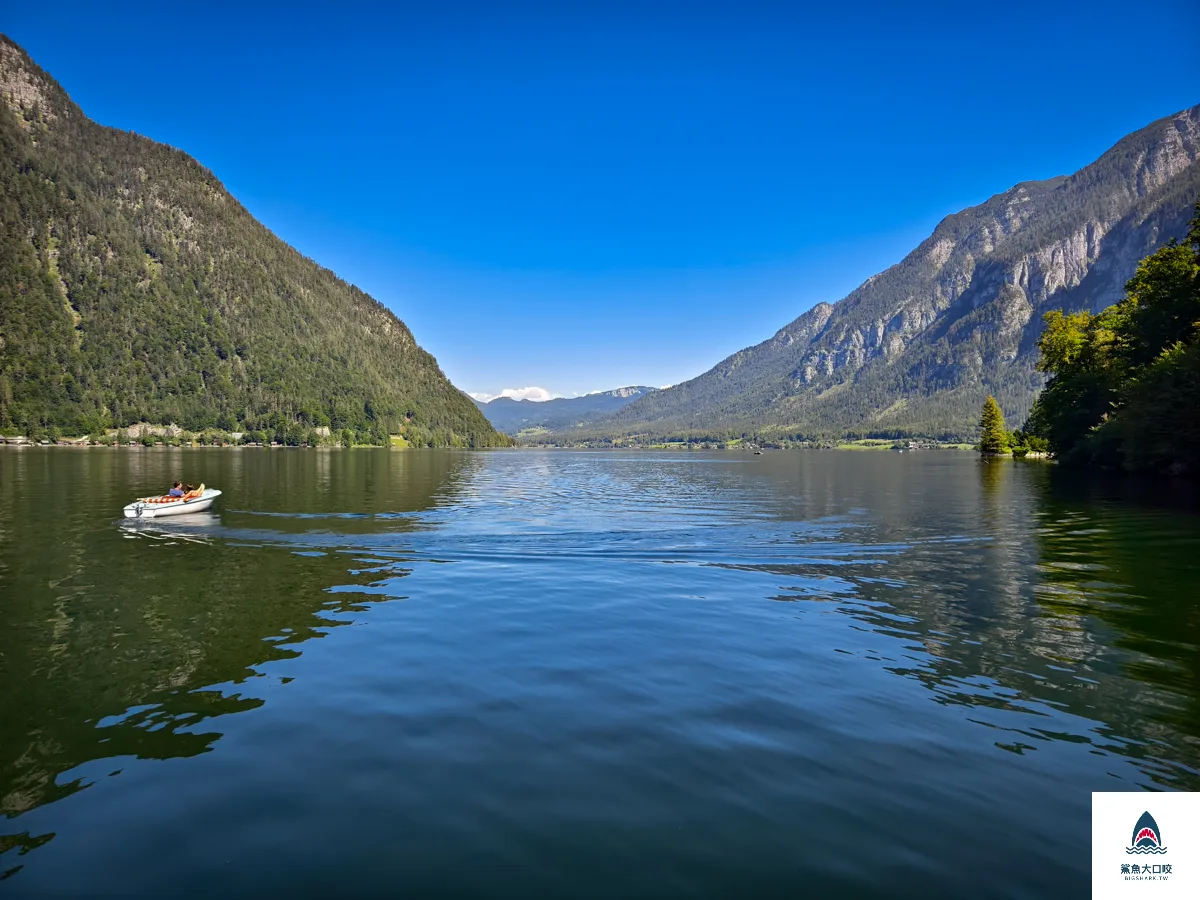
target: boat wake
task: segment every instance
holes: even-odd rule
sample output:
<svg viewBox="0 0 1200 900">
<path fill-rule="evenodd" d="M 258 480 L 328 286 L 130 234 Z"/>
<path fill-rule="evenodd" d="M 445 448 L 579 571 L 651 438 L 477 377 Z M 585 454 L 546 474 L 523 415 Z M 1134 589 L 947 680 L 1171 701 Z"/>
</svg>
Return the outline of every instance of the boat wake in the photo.
<svg viewBox="0 0 1200 900">
<path fill-rule="evenodd" d="M 173 516 L 169 519 L 119 519 L 116 523 L 125 537 L 135 539 L 175 540 L 196 543 L 211 543 L 217 538 L 222 527 L 220 517 L 209 510 Z"/>
</svg>

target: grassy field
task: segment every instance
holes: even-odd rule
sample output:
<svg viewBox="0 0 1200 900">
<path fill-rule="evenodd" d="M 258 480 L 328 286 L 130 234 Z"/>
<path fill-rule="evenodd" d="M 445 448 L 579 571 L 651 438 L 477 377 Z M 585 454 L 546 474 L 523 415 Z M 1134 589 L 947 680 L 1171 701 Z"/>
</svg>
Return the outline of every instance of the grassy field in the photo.
<svg viewBox="0 0 1200 900">
<path fill-rule="evenodd" d="M 866 450 L 892 450 L 896 444 L 901 444 L 900 449 L 907 449 L 908 440 L 899 441 L 880 439 L 863 439 L 859 440 L 841 442 L 836 445 L 836 449 L 861 451 Z M 968 443 L 948 443 L 919 441 L 920 449 L 928 448 L 962 450 L 975 450 L 975 445 Z"/>
<path fill-rule="evenodd" d="M 836 449 L 843 450 L 891 450 L 893 446 L 896 442 L 892 440 L 870 439 L 859 440 L 843 442 L 837 444 Z"/>
</svg>

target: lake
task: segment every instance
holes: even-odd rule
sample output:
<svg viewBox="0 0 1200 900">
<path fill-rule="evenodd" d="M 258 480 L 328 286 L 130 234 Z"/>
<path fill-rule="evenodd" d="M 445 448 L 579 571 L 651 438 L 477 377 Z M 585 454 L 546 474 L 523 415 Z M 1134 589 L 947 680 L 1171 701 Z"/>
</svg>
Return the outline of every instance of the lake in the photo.
<svg viewBox="0 0 1200 900">
<path fill-rule="evenodd" d="M 353 893 L 451 897 L 894 896 L 1082 897 L 1090 884 L 1090 791 L 1200 790 L 1200 520 L 1194 488 L 1070 473 L 1043 462 L 983 461 L 966 452 L 619 453 L 38 448 L 0 452 L 0 895 L 253 896 Z M 133 497 L 165 490 L 175 477 L 224 490 L 212 513 L 137 523 L 118 518 Z"/>
</svg>

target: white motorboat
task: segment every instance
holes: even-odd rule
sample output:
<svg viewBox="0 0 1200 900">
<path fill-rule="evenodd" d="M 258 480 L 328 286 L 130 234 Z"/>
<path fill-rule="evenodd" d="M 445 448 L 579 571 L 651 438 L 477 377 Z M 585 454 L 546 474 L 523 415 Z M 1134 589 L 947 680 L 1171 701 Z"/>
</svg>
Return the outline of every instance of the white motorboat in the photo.
<svg viewBox="0 0 1200 900">
<path fill-rule="evenodd" d="M 209 509 L 222 492 L 202 486 L 181 498 L 171 497 L 150 497 L 138 499 L 124 507 L 123 512 L 125 518 L 156 518 L 166 516 L 193 513 Z"/>
</svg>

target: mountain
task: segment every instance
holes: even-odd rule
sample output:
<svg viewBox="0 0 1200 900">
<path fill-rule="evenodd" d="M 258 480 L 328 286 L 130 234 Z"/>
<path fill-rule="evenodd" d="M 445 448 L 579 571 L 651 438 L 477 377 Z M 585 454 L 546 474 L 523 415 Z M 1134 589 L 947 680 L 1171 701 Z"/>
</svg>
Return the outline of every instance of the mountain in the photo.
<svg viewBox="0 0 1200 900">
<path fill-rule="evenodd" d="M 256 221 L 205 167 L 178 149 L 91 122 L 58 84 L 7 37 L 0 40 L 0 428 L 26 430 L 54 427 L 76 434 L 143 421 L 177 423 L 190 430 L 330 426 L 376 437 L 401 430 L 416 444 L 486 446 L 504 442 L 465 394 L 454 387 L 401 321 L 374 299 L 297 252 Z"/>
<path fill-rule="evenodd" d="M 658 389 L 644 386 L 630 386 L 573 398 L 560 398 L 539 402 L 501 397 L 486 402 L 476 401 L 477 406 L 498 430 L 514 435 L 525 429 L 538 429 L 559 430 L 583 427 L 619 410 L 635 400 Z"/>
<path fill-rule="evenodd" d="M 1182 238 L 1200 191 L 1200 105 L 1162 119 L 1121 140 L 1096 161 L 1070 176 L 1023 183 L 942 221 L 932 234 L 900 263 L 871 278 L 838 303 L 820 303 L 758 345 L 737 352 L 697 378 L 644 397 L 589 428 L 589 437 L 628 435 L 725 435 L 745 430 L 796 436 L 880 435 L 974 438 L 982 400 L 994 393 L 1010 422 L 1021 424 L 1045 378 L 1034 369 L 1043 313 L 1053 309 L 1098 311 L 1119 299 L 1139 260 L 1171 238 Z"/>
</svg>

